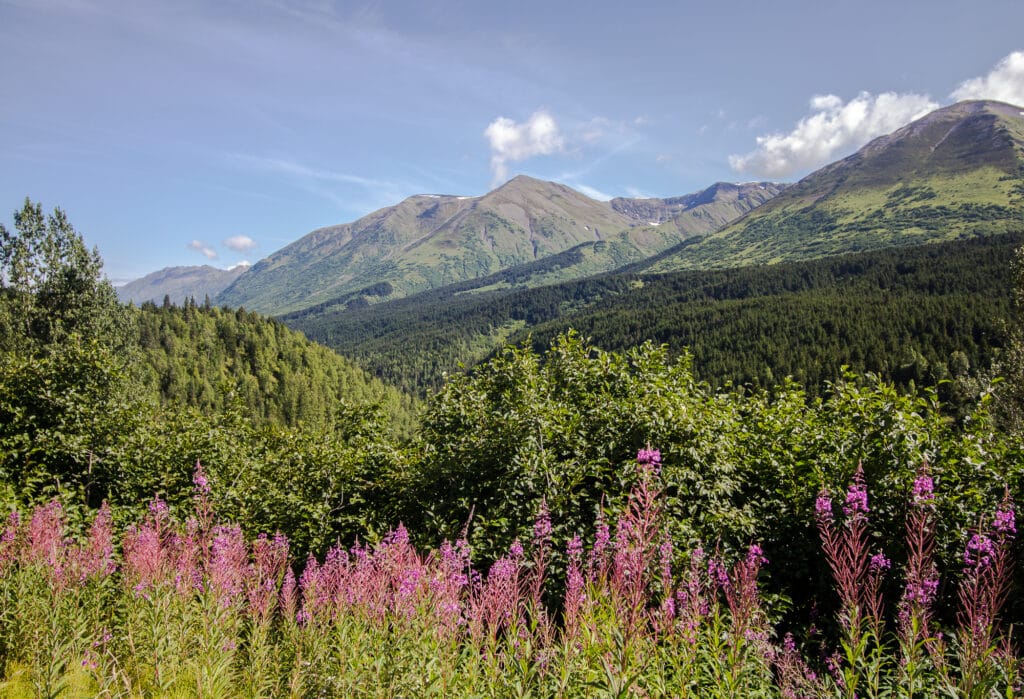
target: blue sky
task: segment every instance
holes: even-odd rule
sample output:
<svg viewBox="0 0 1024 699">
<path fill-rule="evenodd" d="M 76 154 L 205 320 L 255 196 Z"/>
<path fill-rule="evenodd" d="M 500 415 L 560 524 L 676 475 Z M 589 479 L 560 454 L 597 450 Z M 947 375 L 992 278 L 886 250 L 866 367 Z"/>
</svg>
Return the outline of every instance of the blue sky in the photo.
<svg viewBox="0 0 1024 699">
<path fill-rule="evenodd" d="M 480 194 L 519 173 L 563 182 L 593 196 L 672 196 L 696 191 L 718 180 L 794 180 L 931 109 L 965 97 L 1001 98 L 1024 106 L 1024 2 L 1017 0 L 946 1 L 666 2 L 662 3 L 578 2 L 331 2 L 327 0 L 127 0 L 0 0 L 0 86 L 0 203 L 13 213 L 27 196 L 47 207 L 61 206 L 90 245 L 98 245 L 111 280 L 125 281 L 166 266 L 208 263 L 223 267 L 265 256 L 317 227 L 346 222 L 415 193 Z"/>
</svg>

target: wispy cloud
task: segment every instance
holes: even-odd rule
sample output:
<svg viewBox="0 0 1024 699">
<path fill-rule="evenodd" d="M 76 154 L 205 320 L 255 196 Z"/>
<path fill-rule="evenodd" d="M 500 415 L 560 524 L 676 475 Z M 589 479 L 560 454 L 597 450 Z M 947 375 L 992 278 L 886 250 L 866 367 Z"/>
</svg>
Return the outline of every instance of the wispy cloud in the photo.
<svg viewBox="0 0 1024 699">
<path fill-rule="evenodd" d="M 285 159 L 254 156 L 242 154 L 234 154 L 229 157 L 237 163 L 267 172 L 290 176 L 297 178 L 356 185 L 368 188 L 390 188 L 397 187 L 395 183 L 374 179 L 352 174 L 310 167 L 301 163 Z"/>
<path fill-rule="evenodd" d="M 187 247 L 203 255 L 208 259 L 212 260 L 218 257 L 216 250 L 210 245 L 199 240 L 192 240 Z"/>
<path fill-rule="evenodd" d="M 331 202 L 340 208 L 361 214 L 396 202 L 422 190 L 415 183 L 381 180 L 354 174 L 314 167 L 290 159 L 237 154 L 227 155 L 228 160 L 235 166 L 285 179 L 294 186 Z M 359 192 L 353 192 L 353 186 Z"/>
<path fill-rule="evenodd" d="M 591 198 L 600 201 L 607 201 L 615 197 L 595 188 L 579 183 L 572 183 L 571 186 L 578 191 Z"/>
<path fill-rule="evenodd" d="M 228 238 L 223 241 L 224 246 L 235 252 L 244 253 L 253 250 L 258 246 L 255 240 L 246 235 L 236 235 Z"/>
<path fill-rule="evenodd" d="M 950 95 L 953 100 L 984 99 L 997 100 L 1024 107 L 1024 51 L 1015 51 L 1000 61 L 987 75 L 968 80 L 960 84 Z"/>
<path fill-rule="evenodd" d="M 652 198 L 650 194 L 643 191 L 637 188 L 629 185 L 626 189 L 626 193 L 632 198 L 644 199 L 648 199 Z"/>
<path fill-rule="evenodd" d="M 826 164 L 838 156 L 856 149 L 876 137 L 886 134 L 935 109 L 939 106 L 926 95 L 887 92 L 877 95 L 864 92 L 848 102 L 835 95 L 815 96 L 810 102 L 811 115 L 802 118 L 791 132 L 756 137 L 757 149 L 745 155 L 731 155 L 728 161 L 734 170 L 760 177 L 782 178 Z"/>
<path fill-rule="evenodd" d="M 505 117 L 499 117 L 489 124 L 484 133 L 490 144 L 491 152 L 492 186 L 500 184 L 506 180 L 508 175 L 508 163 L 520 161 L 539 155 L 549 155 L 562 150 L 564 146 L 564 140 L 553 117 L 544 110 L 538 110 L 527 121 L 520 123 Z"/>
</svg>

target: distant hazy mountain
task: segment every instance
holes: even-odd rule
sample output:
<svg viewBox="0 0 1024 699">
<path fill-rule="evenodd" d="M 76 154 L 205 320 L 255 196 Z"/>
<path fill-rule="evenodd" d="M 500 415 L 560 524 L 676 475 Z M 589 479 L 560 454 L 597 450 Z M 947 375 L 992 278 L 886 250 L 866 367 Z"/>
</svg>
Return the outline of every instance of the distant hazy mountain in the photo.
<svg viewBox="0 0 1024 699">
<path fill-rule="evenodd" d="M 887 136 L 879 137 L 851 156 L 816 171 L 744 217 L 701 240 L 661 254 L 646 267 L 650 271 L 735 267 L 749 264 L 811 258 L 870 249 L 1005 232 L 1024 228 L 1024 108 L 997 102 L 969 101 L 939 109 Z"/>
<path fill-rule="evenodd" d="M 784 184 L 764 182 L 738 184 L 719 182 L 699 192 L 678 197 L 663 199 L 614 198 L 609 202 L 612 208 L 638 221 L 665 227 L 674 227 L 687 236 L 708 234 L 735 220 L 738 216 L 759 206 L 775 196 L 785 188 Z"/>
<path fill-rule="evenodd" d="M 175 305 L 180 305 L 190 296 L 200 303 L 208 296 L 213 299 L 248 269 L 248 265 L 240 265 L 228 270 L 220 269 L 208 265 L 165 268 L 117 288 L 117 294 L 122 302 L 133 302 L 138 305 L 148 301 L 162 303 L 166 295 Z"/>
<path fill-rule="evenodd" d="M 218 303 L 274 313 L 293 311 L 340 298 L 360 297 L 371 300 L 397 298 L 458 282 L 479 278 L 526 263 L 538 262 L 579 247 L 578 265 L 546 267 L 546 273 L 562 279 L 606 270 L 645 258 L 693 235 L 705 235 L 774 195 L 781 187 L 774 184 L 718 185 L 688 198 L 597 201 L 563 185 L 520 176 L 481 197 L 418 195 L 350 223 L 317 230 L 254 265 L 218 297 Z"/>
</svg>

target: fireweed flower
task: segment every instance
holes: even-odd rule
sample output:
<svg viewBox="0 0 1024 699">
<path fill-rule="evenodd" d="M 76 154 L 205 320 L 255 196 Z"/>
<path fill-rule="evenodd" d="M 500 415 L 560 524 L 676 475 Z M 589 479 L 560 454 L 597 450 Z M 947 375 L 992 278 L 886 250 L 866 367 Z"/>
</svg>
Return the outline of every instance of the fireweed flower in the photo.
<svg viewBox="0 0 1024 699">
<path fill-rule="evenodd" d="M 148 508 L 149 513 L 155 522 L 164 523 L 169 515 L 169 509 L 167 503 L 158 497 L 156 497 L 149 503 Z"/>
<path fill-rule="evenodd" d="M 243 591 L 243 585 L 246 573 L 248 553 L 241 530 L 238 526 L 220 526 L 215 529 L 211 552 L 209 576 L 211 585 L 222 606 L 230 606 Z"/>
<path fill-rule="evenodd" d="M 989 567 L 995 554 L 995 546 L 991 539 L 986 536 L 980 534 L 976 534 L 971 537 L 968 543 L 964 553 L 965 572 L 973 568 L 977 568 L 981 569 Z"/>
<path fill-rule="evenodd" d="M 175 572 L 174 582 L 177 592 L 184 597 L 189 597 L 197 591 L 201 592 L 204 588 L 203 579 L 203 571 L 205 551 L 201 542 L 200 523 L 195 518 L 191 517 L 186 521 L 184 536 L 178 535 L 171 537 L 169 547 L 173 561 L 172 565 Z"/>
<path fill-rule="evenodd" d="M 211 491 L 208 479 L 203 469 L 201 462 L 197 459 L 194 474 L 192 480 L 197 494 L 203 496 L 209 495 Z"/>
<path fill-rule="evenodd" d="M 819 524 L 827 525 L 831 525 L 834 519 L 833 510 L 833 504 L 828 492 L 823 490 L 816 499 L 815 504 L 815 515 Z"/>
<path fill-rule="evenodd" d="M 478 606 L 474 610 L 476 619 L 473 626 L 485 629 L 492 635 L 511 624 L 513 619 L 519 615 L 520 588 L 519 573 L 522 548 L 517 539 L 510 548 L 508 555 L 500 558 L 492 564 L 482 588 Z"/>
<path fill-rule="evenodd" d="M 312 614 L 318 611 L 317 607 L 320 589 L 323 586 L 320 579 L 320 564 L 311 552 L 307 559 L 306 565 L 299 579 L 299 587 L 302 597 L 302 607 L 296 615 L 296 619 L 301 625 L 307 623 L 313 618 Z"/>
<path fill-rule="evenodd" d="M 783 650 L 788 653 L 796 652 L 796 644 L 792 633 L 788 632 L 784 635 L 783 644 Z"/>
<path fill-rule="evenodd" d="M 16 510 L 11 512 L 8 518 L 8 524 L 2 535 L 0 535 L 0 576 L 2 576 L 6 568 L 15 559 L 15 540 L 21 523 L 19 511 Z"/>
<path fill-rule="evenodd" d="M 671 566 L 673 554 L 673 547 L 671 539 L 666 538 L 659 547 L 659 554 L 660 560 L 662 581 L 666 589 L 671 585 L 672 577 L 672 573 Z"/>
<path fill-rule="evenodd" d="M 591 550 L 588 562 L 588 569 L 591 580 L 603 575 L 607 572 L 607 552 L 611 544 L 611 538 L 610 527 L 604 519 L 603 513 L 599 513 L 597 521 L 594 544 Z"/>
<path fill-rule="evenodd" d="M 648 448 L 638 450 L 636 460 L 639 465 L 652 472 L 656 475 L 660 473 L 661 461 L 661 456 L 660 451 L 656 449 L 652 449 Z"/>
<path fill-rule="evenodd" d="M 748 565 L 759 567 L 768 563 L 768 559 L 764 557 L 762 548 L 758 544 L 754 544 L 749 547 L 746 559 Z"/>
<path fill-rule="evenodd" d="M 730 581 L 727 568 L 723 563 L 712 557 L 708 562 L 708 575 L 709 579 L 715 582 L 720 588 L 724 590 L 728 589 L 730 585 Z"/>
<path fill-rule="evenodd" d="M 996 511 L 993 523 L 993 530 L 1001 534 L 1011 536 L 1016 534 L 1015 519 L 1015 515 L 1013 509 L 1001 509 Z"/>
<path fill-rule="evenodd" d="M 288 539 L 278 532 L 273 539 L 269 539 L 265 534 L 261 534 L 252 544 L 253 562 L 250 566 L 245 580 L 247 601 L 253 613 L 261 622 L 265 622 L 273 611 L 273 605 L 277 597 L 277 583 L 287 563 L 288 549 Z"/>
<path fill-rule="evenodd" d="M 843 507 L 844 515 L 848 518 L 857 518 L 866 516 L 869 512 L 867 488 L 863 476 L 863 472 L 859 467 L 855 474 L 852 482 L 847 492 L 845 503 Z"/>
<path fill-rule="evenodd" d="M 883 553 L 879 553 L 872 556 L 870 560 L 869 568 L 871 572 L 878 574 L 891 568 L 891 562 Z"/>
<path fill-rule="evenodd" d="M 29 522 L 28 540 L 29 556 L 33 562 L 47 565 L 59 579 L 62 573 L 65 543 L 63 538 L 64 524 L 64 515 L 62 506 L 56 499 L 46 505 L 36 508 Z"/>
<path fill-rule="evenodd" d="M 583 550 L 583 544 L 579 535 L 575 535 L 570 541 L 567 546 L 568 567 L 566 577 L 566 587 L 564 612 L 568 633 L 573 634 L 577 628 L 579 612 L 585 600 L 584 586 L 585 582 L 581 570 L 581 565 Z"/>
<path fill-rule="evenodd" d="M 112 516 L 108 503 L 104 501 L 91 526 L 88 538 L 83 548 L 79 550 L 76 560 L 76 566 L 78 570 L 79 581 L 83 582 L 91 577 L 104 577 L 113 573 L 116 568 L 114 561 L 114 539 L 112 527 Z"/>
<path fill-rule="evenodd" d="M 549 539 L 552 533 L 552 524 L 546 499 L 542 499 L 538 515 L 533 528 L 533 538 L 535 544 L 541 545 Z"/>
<path fill-rule="evenodd" d="M 134 589 L 141 596 L 146 590 L 160 582 L 163 574 L 164 555 L 160 538 L 158 531 L 147 523 L 140 526 L 133 527 L 126 532 L 123 548 L 124 567 L 129 577 L 135 582 Z"/>
<path fill-rule="evenodd" d="M 912 491 L 912 496 L 914 504 L 920 504 L 934 500 L 934 484 L 933 479 L 929 476 L 925 474 L 919 476 L 915 479 Z"/>
<path fill-rule="evenodd" d="M 917 604 L 923 606 L 929 606 L 934 600 L 937 593 L 939 582 L 938 577 L 933 577 L 926 579 L 919 583 L 908 583 L 905 588 L 904 593 L 904 600 L 909 603 Z"/>
<path fill-rule="evenodd" d="M 296 618 L 297 606 L 297 585 L 294 571 L 290 565 L 285 571 L 285 575 L 280 594 L 280 606 L 284 617 L 288 620 L 292 620 Z"/>
</svg>

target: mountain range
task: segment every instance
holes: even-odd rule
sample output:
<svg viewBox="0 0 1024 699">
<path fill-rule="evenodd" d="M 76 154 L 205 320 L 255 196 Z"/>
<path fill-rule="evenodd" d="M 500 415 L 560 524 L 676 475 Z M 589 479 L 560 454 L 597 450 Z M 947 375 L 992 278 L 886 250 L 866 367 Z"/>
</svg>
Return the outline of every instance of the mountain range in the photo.
<svg viewBox="0 0 1024 699">
<path fill-rule="evenodd" d="M 399 298 L 545 259 L 581 247 L 571 273 L 560 267 L 556 279 L 602 272 L 649 257 L 691 237 L 708 234 L 777 194 L 784 186 L 771 183 L 719 184 L 695 194 L 671 199 L 616 199 L 609 202 L 596 201 L 566 186 L 521 175 L 481 197 L 417 195 L 348 224 L 316 230 L 254 265 L 221 293 L 216 301 L 276 315 L 328 301 L 358 298 L 370 302 Z"/>
<path fill-rule="evenodd" d="M 229 269 L 219 269 L 209 265 L 174 267 L 165 268 L 128 283 L 117 288 L 118 298 L 124 303 L 132 302 L 139 305 L 146 302 L 162 303 L 165 298 L 175 305 L 182 305 L 190 297 L 201 302 L 207 297 L 213 299 L 250 268 L 248 264 L 241 264 Z"/>
<path fill-rule="evenodd" d="M 150 298 L 210 295 L 218 305 L 239 306 L 269 314 L 319 313 L 387 302 L 450 286 L 461 292 L 481 292 L 554 283 L 616 270 L 643 273 L 730 268 L 1001 233 L 1024 228 L 1024 109 L 993 101 L 969 101 L 939 109 L 788 186 L 774 183 L 716 184 L 700 192 L 674 198 L 594 200 L 564 185 L 521 176 L 482 196 L 418 195 L 349 223 L 315 230 L 232 278 L 208 274 L 186 290 L 186 272 L 165 269 L 144 288 Z"/>
</svg>

